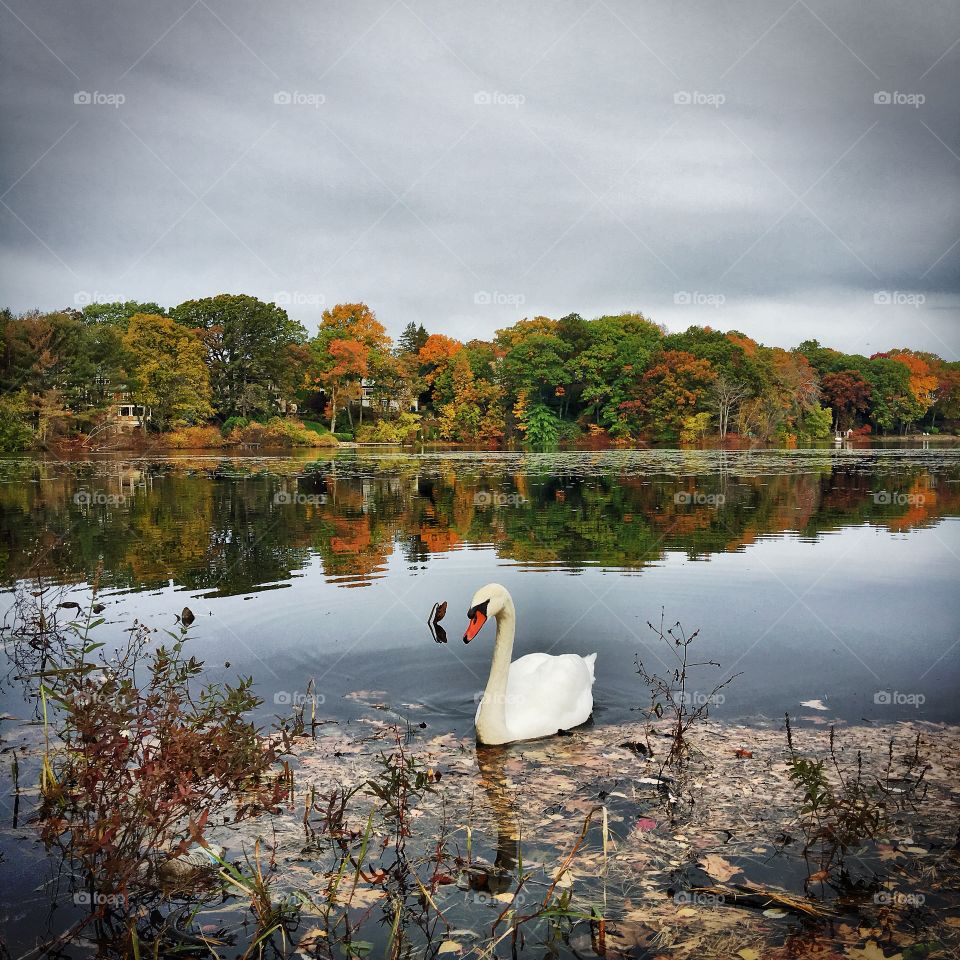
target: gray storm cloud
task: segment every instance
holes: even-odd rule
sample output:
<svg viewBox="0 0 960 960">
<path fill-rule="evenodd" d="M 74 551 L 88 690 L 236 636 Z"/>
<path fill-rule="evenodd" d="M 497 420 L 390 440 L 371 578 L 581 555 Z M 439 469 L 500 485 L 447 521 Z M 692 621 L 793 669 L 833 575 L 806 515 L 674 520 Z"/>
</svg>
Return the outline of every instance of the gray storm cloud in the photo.
<svg viewBox="0 0 960 960">
<path fill-rule="evenodd" d="M 641 310 L 676 330 L 693 323 L 741 329 L 764 342 L 789 346 L 810 336 L 842 348 L 869 352 L 903 344 L 957 358 L 960 346 L 957 88 L 960 84 L 960 7 L 946 2 L 907 7 L 893 2 L 665 3 L 586 2 L 473 4 L 415 0 L 314 4 L 182 0 L 169 4 L 5 0 L 1 6 L 4 148 L 0 172 L 3 303 L 16 310 L 63 307 L 90 299 L 144 299 L 173 304 L 189 297 L 233 290 L 290 302 L 289 312 L 312 327 L 324 304 L 364 299 L 394 334 L 410 319 L 463 338 L 485 336 L 525 315 Z"/>
</svg>

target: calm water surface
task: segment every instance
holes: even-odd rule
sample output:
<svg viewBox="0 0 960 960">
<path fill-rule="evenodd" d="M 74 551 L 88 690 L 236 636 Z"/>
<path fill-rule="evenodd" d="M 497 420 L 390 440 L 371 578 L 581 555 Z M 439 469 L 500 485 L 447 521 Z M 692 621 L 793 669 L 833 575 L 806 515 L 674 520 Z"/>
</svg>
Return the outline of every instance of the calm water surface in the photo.
<svg viewBox="0 0 960 960">
<path fill-rule="evenodd" d="M 355 708 L 347 693 L 376 690 L 398 715 L 414 714 L 434 729 L 469 730 L 492 654 L 493 628 L 467 648 L 460 642 L 473 590 L 494 579 L 512 591 L 518 611 L 517 656 L 531 651 L 598 653 L 596 722 L 617 722 L 648 701 L 633 667 L 637 654 L 654 670 L 668 665 L 645 622 L 661 617 L 701 631 L 702 654 L 723 666 L 695 677 L 701 695 L 730 673 L 742 673 L 711 711 L 718 718 L 792 714 L 888 720 L 906 716 L 960 722 L 956 692 L 960 659 L 960 448 L 739 452 L 621 451 L 540 454 L 512 453 L 343 451 L 324 459 L 187 457 L 108 461 L 0 460 L 0 609 L 8 607 L 16 584 L 41 578 L 84 595 L 98 567 L 109 620 L 99 639 L 117 638 L 134 617 L 167 628 L 185 604 L 196 614 L 191 652 L 207 662 L 207 680 L 253 674 L 266 716 L 285 714 L 314 677 L 325 715 L 347 719 Z M 433 602 L 447 600 L 449 644 L 435 645 L 425 624 Z M 0 708 L 19 718 L 29 712 L 17 688 L 7 688 Z M 822 701 L 825 712 L 800 705 L 809 699 Z"/>
</svg>

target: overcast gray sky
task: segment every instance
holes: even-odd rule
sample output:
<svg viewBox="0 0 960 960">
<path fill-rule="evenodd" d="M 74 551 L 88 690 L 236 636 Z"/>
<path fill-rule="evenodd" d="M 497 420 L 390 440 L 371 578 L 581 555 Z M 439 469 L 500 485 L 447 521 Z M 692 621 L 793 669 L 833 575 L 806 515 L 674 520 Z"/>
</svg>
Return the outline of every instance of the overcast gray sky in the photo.
<svg viewBox="0 0 960 960">
<path fill-rule="evenodd" d="M 900 345 L 960 356 L 960 126 L 960 6 L 953 0 L 909 4 L 880 0 L 777 0 L 726 2 L 371 0 L 317 3 L 208 0 L 0 0 L 3 148 L 0 176 L 1 302 L 16 310 L 56 308 L 89 300 L 144 299 L 167 304 L 221 292 L 245 292 L 287 304 L 290 313 L 313 330 L 324 304 L 365 300 L 395 336 L 408 320 L 464 339 L 487 335 L 523 316 L 639 310 L 674 330 L 696 323 L 741 330 L 767 343 L 790 347 L 806 337 L 866 354 Z"/>
</svg>

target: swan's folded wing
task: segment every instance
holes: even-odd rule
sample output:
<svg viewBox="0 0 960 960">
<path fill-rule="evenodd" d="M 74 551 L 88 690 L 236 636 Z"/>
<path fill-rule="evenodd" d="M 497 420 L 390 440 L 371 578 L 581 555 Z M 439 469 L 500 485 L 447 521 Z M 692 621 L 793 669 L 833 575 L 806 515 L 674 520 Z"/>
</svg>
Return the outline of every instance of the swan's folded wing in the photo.
<svg viewBox="0 0 960 960">
<path fill-rule="evenodd" d="M 593 679 L 592 661 L 588 658 L 570 654 L 555 656 L 535 652 L 511 663 L 508 679 L 506 714 L 510 733 L 519 739 L 552 735 L 559 729 L 570 729 L 584 723 L 590 717 L 593 707 L 592 687 Z"/>
</svg>

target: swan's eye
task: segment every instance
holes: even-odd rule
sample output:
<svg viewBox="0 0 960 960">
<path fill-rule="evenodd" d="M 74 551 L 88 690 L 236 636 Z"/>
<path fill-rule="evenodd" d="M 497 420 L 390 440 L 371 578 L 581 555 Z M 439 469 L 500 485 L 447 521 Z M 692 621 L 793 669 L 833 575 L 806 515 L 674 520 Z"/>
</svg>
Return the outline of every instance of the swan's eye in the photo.
<svg viewBox="0 0 960 960">
<path fill-rule="evenodd" d="M 468 609 L 467 614 L 469 620 L 474 620 L 478 613 L 482 614 L 485 619 L 487 616 L 487 608 L 490 601 L 488 599 Z"/>
</svg>

